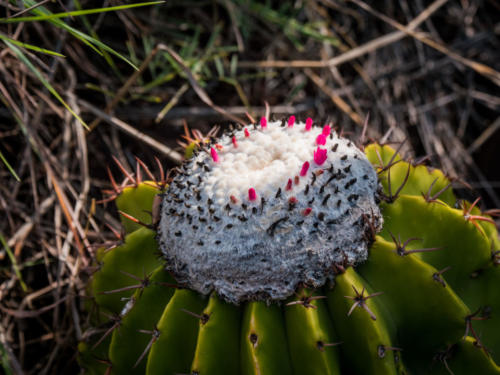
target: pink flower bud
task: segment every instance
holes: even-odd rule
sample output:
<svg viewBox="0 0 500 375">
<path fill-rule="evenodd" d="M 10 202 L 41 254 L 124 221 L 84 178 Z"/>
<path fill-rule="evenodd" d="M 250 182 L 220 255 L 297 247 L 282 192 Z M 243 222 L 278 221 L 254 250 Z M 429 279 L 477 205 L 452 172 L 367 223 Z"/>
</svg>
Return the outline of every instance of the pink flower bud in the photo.
<svg viewBox="0 0 500 375">
<path fill-rule="evenodd" d="M 325 125 L 322 131 L 322 134 L 326 137 L 330 135 L 331 131 L 331 127 L 327 124 L 328 125 Z"/>
<path fill-rule="evenodd" d="M 310 207 L 305 208 L 302 212 L 303 216 L 307 216 L 312 212 L 312 208 Z"/>
<path fill-rule="evenodd" d="M 211 151 L 211 156 L 214 162 L 217 163 L 219 161 L 219 157 L 217 152 L 215 148 L 212 147 L 210 153 Z"/>
<path fill-rule="evenodd" d="M 250 201 L 255 201 L 257 199 L 257 195 L 255 190 L 254 188 L 250 188 L 248 191 L 248 196 Z"/>
<path fill-rule="evenodd" d="M 309 168 L 310 164 L 307 160 L 303 165 L 301 169 L 300 176 L 304 177 L 306 175 Z"/>
<path fill-rule="evenodd" d="M 325 145 L 326 143 L 326 136 L 323 134 L 319 134 L 316 139 L 316 144 L 319 145 Z"/>
<path fill-rule="evenodd" d="M 325 149 L 321 149 L 319 146 L 314 152 L 314 160 L 317 165 L 321 165 L 326 161 L 327 157 L 327 150 Z"/>
<path fill-rule="evenodd" d="M 305 128 L 306 131 L 310 131 L 312 127 L 313 122 L 312 117 L 311 119 L 310 117 L 306 119 Z"/>
</svg>

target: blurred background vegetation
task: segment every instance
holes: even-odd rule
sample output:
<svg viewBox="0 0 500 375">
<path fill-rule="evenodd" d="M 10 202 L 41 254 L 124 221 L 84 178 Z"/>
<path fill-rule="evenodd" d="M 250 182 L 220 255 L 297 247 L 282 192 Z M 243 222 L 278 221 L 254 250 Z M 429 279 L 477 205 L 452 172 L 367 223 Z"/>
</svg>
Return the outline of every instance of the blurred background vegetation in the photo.
<svg viewBox="0 0 500 375">
<path fill-rule="evenodd" d="M 206 134 L 215 125 L 225 128 L 232 123 L 262 116 L 268 107 L 271 116 L 313 117 L 318 123 L 330 122 L 339 130 L 357 137 L 368 119 L 367 136 L 401 144 L 406 155 L 444 169 L 466 196 L 472 190 L 482 195 L 485 207 L 500 207 L 500 141 L 500 3 L 496 0 L 407 0 L 370 2 L 335 0 L 269 1 L 243 0 L 171 1 L 143 3 L 75 0 L 1 1 L 0 8 L 0 362 L 5 374 L 77 374 L 76 346 L 89 332 L 83 311 L 86 279 L 92 270 L 96 244 L 116 240 L 111 229 L 120 227 L 116 212 L 103 199 L 102 189 L 109 189 L 109 174 L 121 175 L 113 156 L 134 175 L 138 156 L 158 175 L 160 170 L 156 157 L 165 170 L 180 163 L 182 152 L 178 142 L 186 132 Z"/>
</svg>

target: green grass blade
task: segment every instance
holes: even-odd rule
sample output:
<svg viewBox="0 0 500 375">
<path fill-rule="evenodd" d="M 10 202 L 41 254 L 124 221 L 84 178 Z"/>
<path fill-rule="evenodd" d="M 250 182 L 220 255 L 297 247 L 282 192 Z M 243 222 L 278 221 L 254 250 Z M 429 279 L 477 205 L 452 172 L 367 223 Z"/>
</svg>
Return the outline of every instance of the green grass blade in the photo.
<svg viewBox="0 0 500 375">
<path fill-rule="evenodd" d="M 4 156 L 0 150 L 0 158 L 2 161 L 6 166 L 15 179 L 19 182 L 20 182 L 20 178 L 19 177 L 15 171 L 9 163 Z"/>
<path fill-rule="evenodd" d="M 166 1 L 153 1 L 151 2 L 147 2 L 132 4 L 108 7 L 102 8 L 98 8 L 83 10 L 78 10 L 74 11 L 51 14 L 47 14 L 35 16 L 22 17 L 10 18 L 0 18 L 0 23 L 14 23 L 25 22 L 42 21 L 46 21 L 61 18 L 72 17 L 93 14 L 109 12 L 122 10 L 140 7 L 160 4 Z"/>
<path fill-rule="evenodd" d="M 314 28 L 312 24 L 303 24 L 296 20 L 293 15 L 285 15 L 267 5 L 256 2 L 251 2 L 248 4 L 242 0 L 238 0 L 237 3 L 247 9 L 252 13 L 257 15 L 261 20 L 281 26 L 288 38 L 293 37 L 293 33 L 297 33 L 305 35 L 322 42 L 326 42 L 334 46 L 338 46 L 339 42 L 336 38 L 324 35 Z"/>
<path fill-rule="evenodd" d="M 61 57 L 65 57 L 65 56 L 57 52 L 49 50 L 29 44 L 18 41 L 10 38 L 0 33 L 0 39 L 3 40 L 8 41 L 13 44 L 31 50 L 38 52 L 44 53 L 50 55 Z"/>
<path fill-rule="evenodd" d="M 12 50 L 22 63 L 26 65 L 40 81 L 53 96 L 84 126 L 88 131 L 88 126 L 71 108 L 64 100 L 54 88 L 45 78 L 42 74 L 32 63 L 24 53 L 16 46 L 8 41 L 4 40 L 4 43 Z"/>
<path fill-rule="evenodd" d="M 90 47 L 99 54 L 102 55 L 102 54 L 96 46 L 116 56 L 131 66 L 136 70 L 138 70 L 137 66 L 134 64 L 127 58 L 105 44 L 94 38 L 76 29 L 57 19 L 48 21 L 56 24 L 60 27 L 65 29 L 78 39 L 83 42 Z"/>
<path fill-rule="evenodd" d="M 122 76 L 113 59 L 110 54 L 105 51 L 101 49 L 100 51 L 103 57 L 114 72 L 120 80 L 122 80 Z M 96 31 L 93 27 L 88 19 L 84 14 L 80 18 L 87 31 L 89 35 L 97 40 L 101 41 Z M 73 2 L 76 9 L 79 10 L 83 10 L 79 0 L 74 0 Z"/>
<path fill-rule="evenodd" d="M 66 30 L 72 35 L 88 46 L 96 52 L 101 55 L 103 54 L 91 43 L 85 39 L 82 39 L 77 36 L 75 32 L 76 30 L 68 25 L 64 22 L 58 19 L 47 20 L 55 26 Z M 52 14 L 45 7 L 41 6 L 37 6 L 30 11 L 34 13 L 40 15 L 48 15 Z M 30 8 L 37 5 L 33 0 L 26 0 L 22 3 L 28 8 Z"/>
<path fill-rule="evenodd" d="M 15 257 L 2 234 L 0 232 L 0 242 L 6 251 L 12 263 L 13 268 L 15 273 L 18 278 L 22 288 L 24 292 L 27 292 L 28 290 L 27 286 L 23 280 Z"/>
<path fill-rule="evenodd" d="M 72 35 L 88 46 L 101 56 L 103 55 L 99 49 L 100 48 L 114 55 L 124 61 L 131 66 L 136 70 L 138 70 L 137 66 L 124 56 L 119 53 L 105 44 L 94 38 L 70 26 L 61 20 L 57 18 L 47 19 L 47 21 L 51 23 L 55 26 L 63 29 L 68 31 Z M 43 16 L 47 16 L 52 14 L 43 6 L 38 7 L 33 9 L 32 12 L 38 15 Z M 25 0 L 24 3 L 27 8 L 36 4 L 31 0 Z"/>
<path fill-rule="evenodd" d="M 3 368 L 5 374 L 8 375 L 13 375 L 13 372 L 9 364 L 9 358 L 7 350 L 4 347 L 0 341 L 0 360 L 1 368 Z"/>
</svg>

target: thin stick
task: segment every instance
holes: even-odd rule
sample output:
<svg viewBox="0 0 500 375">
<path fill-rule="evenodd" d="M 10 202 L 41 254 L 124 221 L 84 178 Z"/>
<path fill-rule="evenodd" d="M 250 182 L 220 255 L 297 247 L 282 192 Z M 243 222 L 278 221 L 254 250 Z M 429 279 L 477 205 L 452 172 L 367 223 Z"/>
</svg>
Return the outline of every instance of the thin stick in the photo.
<svg viewBox="0 0 500 375">
<path fill-rule="evenodd" d="M 351 118 L 357 125 L 363 126 L 363 121 L 358 114 L 354 112 L 351 108 L 341 97 L 334 93 L 334 90 L 319 76 L 310 69 L 306 68 L 304 72 L 325 94 L 329 96 L 334 104 Z"/>
<path fill-rule="evenodd" d="M 132 126 L 117 118 L 109 115 L 87 102 L 79 99 L 79 104 L 109 124 L 114 126 L 126 133 L 134 137 L 151 146 L 165 155 L 169 159 L 177 164 L 181 164 L 183 160 L 183 156 L 178 152 L 159 142 L 145 134 L 132 127 Z"/>
<path fill-rule="evenodd" d="M 475 71 L 488 79 L 500 87 L 500 73 L 487 65 L 468 59 L 449 49 L 442 44 L 430 38 L 423 33 L 416 32 L 409 28 L 380 13 L 372 8 L 367 4 L 358 0 L 350 0 L 366 11 L 408 35 L 416 39 L 434 49 L 446 55 L 452 59 Z"/>
<path fill-rule="evenodd" d="M 233 121 L 234 121 L 243 125 L 247 124 L 241 119 L 229 113 L 219 106 L 214 104 L 206 92 L 201 86 L 196 79 L 191 71 L 184 62 L 182 58 L 176 52 L 166 45 L 160 44 L 157 48 L 167 51 L 171 56 L 181 67 L 184 71 L 193 89 L 201 100 L 216 111 Z"/>
<path fill-rule="evenodd" d="M 495 121 L 484 130 L 479 137 L 475 139 L 473 143 L 471 144 L 467 150 L 468 153 L 471 154 L 473 153 L 481 147 L 496 131 L 500 129 L 500 117 L 498 117 Z"/>
<path fill-rule="evenodd" d="M 108 113 L 112 110 L 125 95 L 136 80 L 142 74 L 158 51 L 158 47 L 155 47 L 150 53 L 144 60 L 138 69 L 132 74 L 118 91 L 110 103 L 106 107 L 105 112 Z M 91 130 L 98 126 L 101 120 L 99 117 L 88 126 Z"/>
<path fill-rule="evenodd" d="M 346 52 L 340 55 L 325 61 L 311 60 L 302 60 L 288 61 L 284 60 L 266 61 L 241 61 L 237 66 L 248 68 L 301 68 L 318 68 L 338 66 L 398 41 L 409 35 L 405 32 L 401 31 L 396 31 L 377 38 L 373 40 Z M 407 31 L 414 30 L 437 10 L 449 0 L 437 0 L 421 12 L 421 14 L 409 23 L 406 28 Z"/>
</svg>

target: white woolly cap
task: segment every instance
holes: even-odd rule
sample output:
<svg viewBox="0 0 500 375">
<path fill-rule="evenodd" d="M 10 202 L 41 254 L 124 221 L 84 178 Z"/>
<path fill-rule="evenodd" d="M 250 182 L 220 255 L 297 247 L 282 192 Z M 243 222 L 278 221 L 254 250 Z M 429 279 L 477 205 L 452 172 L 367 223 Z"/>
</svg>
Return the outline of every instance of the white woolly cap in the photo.
<svg viewBox="0 0 500 375">
<path fill-rule="evenodd" d="M 366 259 L 371 236 L 366 232 L 381 229 L 382 219 L 376 200 L 378 184 L 376 172 L 364 155 L 350 140 L 340 137 L 327 125 L 323 128 L 313 127 L 311 118 L 304 123 L 296 123 L 293 116 L 287 120 L 267 123 L 263 118 L 259 126 L 251 125 L 224 135 L 214 144 L 198 153 L 183 166 L 180 173 L 175 177 L 163 198 L 157 238 L 166 262 L 166 269 L 174 274 L 178 282 L 205 295 L 214 290 L 227 301 L 237 303 L 247 300 L 281 300 L 291 296 L 300 284 L 318 288 L 334 277 L 336 266 L 354 264 Z"/>
</svg>

